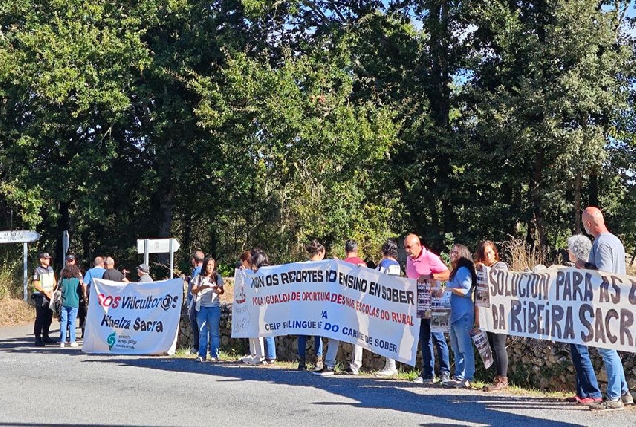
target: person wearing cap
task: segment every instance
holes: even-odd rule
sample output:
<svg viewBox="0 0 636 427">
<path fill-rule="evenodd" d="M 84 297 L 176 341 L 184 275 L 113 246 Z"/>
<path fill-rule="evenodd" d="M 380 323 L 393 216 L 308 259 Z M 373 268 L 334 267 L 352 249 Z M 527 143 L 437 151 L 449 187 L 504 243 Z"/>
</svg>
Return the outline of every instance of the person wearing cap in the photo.
<svg viewBox="0 0 636 427">
<path fill-rule="evenodd" d="M 33 291 L 32 298 L 36 308 L 36 317 L 34 323 L 35 346 L 43 346 L 46 344 L 53 344 L 57 342 L 49 337 L 49 331 L 52 320 L 52 310 L 48 307 L 56 284 L 55 274 L 50 264 L 51 257 L 48 252 L 39 253 L 39 266 L 35 268 L 33 278 Z"/>
<path fill-rule="evenodd" d="M 140 264 L 137 268 L 137 272 L 139 277 L 139 281 L 137 282 L 153 282 L 153 280 L 149 273 L 150 273 L 149 265 L 145 264 Z"/>
</svg>

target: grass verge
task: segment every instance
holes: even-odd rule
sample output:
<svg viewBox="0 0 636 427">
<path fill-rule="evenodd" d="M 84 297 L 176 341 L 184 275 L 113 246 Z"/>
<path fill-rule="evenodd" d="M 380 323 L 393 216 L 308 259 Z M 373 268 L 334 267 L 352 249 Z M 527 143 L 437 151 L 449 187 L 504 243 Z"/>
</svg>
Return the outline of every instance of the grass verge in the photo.
<svg viewBox="0 0 636 427">
<path fill-rule="evenodd" d="M 20 299 L 10 298 L 0 298 L 0 327 L 22 324 L 32 322 L 35 318 L 35 310 L 26 302 Z"/>
</svg>

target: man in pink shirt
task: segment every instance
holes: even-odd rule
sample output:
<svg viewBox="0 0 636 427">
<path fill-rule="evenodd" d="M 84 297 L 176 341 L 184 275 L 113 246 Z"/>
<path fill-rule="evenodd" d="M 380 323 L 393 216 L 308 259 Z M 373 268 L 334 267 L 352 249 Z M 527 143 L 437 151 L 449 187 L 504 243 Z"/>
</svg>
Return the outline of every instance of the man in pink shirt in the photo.
<svg viewBox="0 0 636 427">
<path fill-rule="evenodd" d="M 420 343 L 423 361 L 422 374 L 413 381 L 417 383 L 433 384 L 436 380 L 434 372 L 435 361 L 433 347 L 433 342 L 436 348 L 440 366 L 440 381 L 450 380 L 450 367 L 448 346 L 444 334 L 440 332 L 430 332 L 430 319 L 422 319 L 420 329 Z M 422 282 L 427 279 L 448 280 L 450 271 L 438 256 L 425 248 L 416 234 L 408 234 L 404 241 L 404 248 L 408 255 L 406 271 L 407 277 Z"/>
</svg>

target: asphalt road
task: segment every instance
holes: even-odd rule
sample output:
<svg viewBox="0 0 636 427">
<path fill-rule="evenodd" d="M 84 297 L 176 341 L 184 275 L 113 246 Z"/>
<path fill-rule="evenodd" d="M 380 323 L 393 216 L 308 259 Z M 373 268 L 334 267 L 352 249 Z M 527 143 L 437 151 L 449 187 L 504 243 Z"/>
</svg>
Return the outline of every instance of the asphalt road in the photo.
<svg viewBox="0 0 636 427">
<path fill-rule="evenodd" d="M 235 363 L 201 364 L 185 358 L 87 355 L 78 348 L 33 347 L 32 326 L 0 328 L 0 426 L 76 426 L 87 425 L 110 426 L 334 426 L 358 427 L 381 426 L 547 426 L 554 427 L 577 426 L 636 426 L 636 406 L 621 411 L 594 413 L 583 407 L 553 399 L 521 397 L 416 385 L 406 381 L 342 376 L 327 378 L 277 367 L 251 367 Z"/>
</svg>

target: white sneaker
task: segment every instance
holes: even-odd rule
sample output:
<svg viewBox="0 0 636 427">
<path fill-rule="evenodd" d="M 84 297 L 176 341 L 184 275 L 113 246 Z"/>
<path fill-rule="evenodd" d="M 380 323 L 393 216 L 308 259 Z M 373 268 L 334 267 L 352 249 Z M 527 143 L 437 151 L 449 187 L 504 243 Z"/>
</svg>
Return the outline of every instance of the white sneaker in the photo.
<svg viewBox="0 0 636 427">
<path fill-rule="evenodd" d="M 76 342 L 72 342 L 71 344 L 70 342 L 70 347 L 78 347 L 78 343 Z"/>
<path fill-rule="evenodd" d="M 392 369 L 386 368 L 379 371 L 374 375 L 378 376 L 387 377 L 392 376 L 398 373 L 397 369 Z"/>
<path fill-rule="evenodd" d="M 65 347 L 65 343 L 63 342 L 60 343 L 60 348 L 64 348 Z"/>
<path fill-rule="evenodd" d="M 254 366 L 259 365 L 265 360 L 261 358 L 256 356 L 254 357 L 246 358 L 243 362 L 246 364 Z"/>
</svg>

